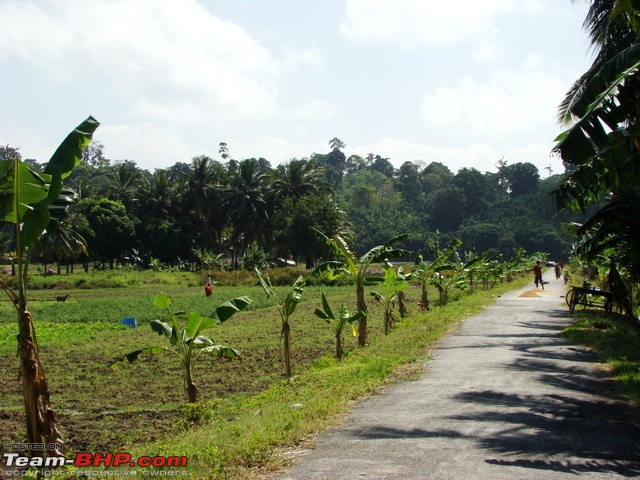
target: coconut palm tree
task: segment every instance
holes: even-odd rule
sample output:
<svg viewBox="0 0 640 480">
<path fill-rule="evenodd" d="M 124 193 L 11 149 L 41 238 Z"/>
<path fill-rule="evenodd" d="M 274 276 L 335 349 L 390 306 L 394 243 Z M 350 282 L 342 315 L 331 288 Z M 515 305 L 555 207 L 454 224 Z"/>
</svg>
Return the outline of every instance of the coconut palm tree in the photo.
<svg viewBox="0 0 640 480">
<path fill-rule="evenodd" d="M 233 247 L 232 264 L 236 269 L 240 252 L 245 250 L 251 243 L 257 240 L 263 240 L 269 238 L 267 223 L 271 217 L 271 207 L 266 199 L 267 183 L 267 174 L 263 172 L 255 158 L 239 161 L 237 167 L 231 175 L 228 185 L 222 193 L 221 209 L 225 213 L 232 231 L 232 243 Z"/>
<path fill-rule="evenodd" d="M 283 199 L 289 197 L 296 199 L 296 200 L 309 193 L 322 193 L 327 191 L 329 187 L 322 168 L 313 162 L 307 159 L 293 159 L 288 163 L 279 165 L 276 169 L 275 174 L 277 178 L 272 183 L 270 188 L 273 194 L 274 203 L 278 203 Z"/>
<path fill-rule="evenodd" d="M 152 175 L 142 183 L 139 193 L 139 201 L 138 216 L 143 223 L 148 223 L 151 219 L 158 218 L 160 219 L 165 218 L 175 213 L 177 208 L 176 201 L 177 195 L 176 182 L 166 169 L 156 169 Z"/>
<path fill-rule="evenodd" d="M 75 261 L 82 256 L 88 255 L 88 249 L 87 242 L 84 236 L 93 234 L 86 217 L 79 213 L 71 211 L 61 219 L 51 221 L 45 232 L 38 240 L 33 248 L 34 254 L 40 257 L 44 260 L 54 260 L 57 265 L 57 273 L 61 274 L 61 265 L 63 261 L 67 261 L 67 270 L 69 260 Z"/>
<path fill-rule="evenodd" d="M 201 156 L 193 158 L 188 174 L 183 180 L 182 194 L 183 208 L 193 223 L 194 231 L 199 233 L 196 243 L 199 248 L 210 249 L 219 245 L 221 227 L 217 226 L 225 223 L 218 207 L 221 197 L 221 185 L 224 180 L 224 170 L 222 166 L 207 156 Z"/>
<path fill-rule="evenodd" d="M 142 182 L 142 171 L 136 166 L 135 162 L 125 161 L 110 168 L 108 176 L 111 181 L 113 186 L 108 193 L 110 199 L 121 201 L 125 206 L 128 212 L 131 212 L 137 200 L 138 190 Z"/>
</svg>

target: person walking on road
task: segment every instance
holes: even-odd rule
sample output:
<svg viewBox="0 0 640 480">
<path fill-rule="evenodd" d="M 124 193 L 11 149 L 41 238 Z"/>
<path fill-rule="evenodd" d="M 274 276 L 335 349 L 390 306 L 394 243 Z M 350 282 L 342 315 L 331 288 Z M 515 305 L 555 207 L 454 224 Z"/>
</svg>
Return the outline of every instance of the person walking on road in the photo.
<svg viewBox="0 0 640 480">
<path fill-rule="evenodd" d="M 555 272 L 556 279 L 560 279 L 561 275 L 562 275 L 562 268 L 560 264 L 561 263 L 556 263 L 554 268 Z"/>
<path fill-rule="evenodd" d="M 533 268 L 534 274 L 534 281 L 537 289 L 538 288 L 539 284 L 544 291 L 544 282 L 542 278 L 542 265 L 540 261 L 538 260 Z"/>
</svg>

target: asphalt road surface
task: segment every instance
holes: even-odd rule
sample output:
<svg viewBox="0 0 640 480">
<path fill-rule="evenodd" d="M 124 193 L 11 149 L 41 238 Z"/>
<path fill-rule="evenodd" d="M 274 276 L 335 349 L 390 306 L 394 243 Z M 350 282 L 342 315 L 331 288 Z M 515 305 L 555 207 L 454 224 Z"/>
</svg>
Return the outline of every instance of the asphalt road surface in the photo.
<svg viewBox="0 0 640 480">
<path fill-rule="evenodd" d="M 637 419 L 623 398 L 616 395 L 613 386 L 597 363 L 597 357 L 586 349 L 566 342 L 559 331 L 571 321 L 563 298 L 564 286 L 560 280 L 552 279 L 544 291 L 533 286 L 506 294 L 483 312 L 464 321 L 456 333 L 440 342 L 420 379 L 391 386 L 380 395 L 365 400 L 343 419 L 342 425 L 319 435 L 315 446 L 300 457 L 292 468 L 277 478 L 281 480 L 396 479 L 490 480 L 594 479 L 640 478 L 640 427 Z"/>
</svg>

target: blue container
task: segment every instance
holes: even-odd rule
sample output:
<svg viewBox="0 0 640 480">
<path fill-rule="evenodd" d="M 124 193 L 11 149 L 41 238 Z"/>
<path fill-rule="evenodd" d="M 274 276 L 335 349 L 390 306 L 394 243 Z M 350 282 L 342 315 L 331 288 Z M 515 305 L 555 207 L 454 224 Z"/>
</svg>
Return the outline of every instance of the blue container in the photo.
<svg viewBox="0 0 640 480">
<path fill-rule="evenodd" d="M 124 325 L 134 328 L 138 326 L 138 323 L 137 318 L 129 317 L 130 318 L 126 318 L 122 319 L 121 324 Z"/>
</svg>

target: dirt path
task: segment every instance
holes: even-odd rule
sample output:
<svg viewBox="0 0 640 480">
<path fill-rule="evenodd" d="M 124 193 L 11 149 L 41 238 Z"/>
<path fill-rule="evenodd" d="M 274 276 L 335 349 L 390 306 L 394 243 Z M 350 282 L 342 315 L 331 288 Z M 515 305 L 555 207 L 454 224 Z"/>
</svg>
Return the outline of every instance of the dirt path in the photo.
<svg viewBox="0 0 640 480">
<path fill-rule="evenodd" d="M 596 357 L 585 349 L 568 343 L 559 332 L 570 321 L 564 301 L 562 281 L 551 280 L 544 290 L 529 288 L 506 294 L 482 313 L 465 320 L 456 334 L 443 340 L 425 366 L 426 374 L 417 381 L 398 384 L 387 389 L 384 394 L 364 401 L 345 419 L 343 425 L 319 436 L 316 447 L 301 458 L 280 480 L 394 479 L 493 480 L 574 479 L 578 476 L 599 479 L 640 477 L 640 428 L 623 399 L 615 397 L 611 386 L 594 364 Z"/>
</svg>

